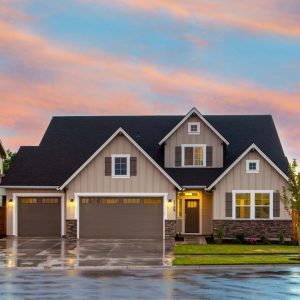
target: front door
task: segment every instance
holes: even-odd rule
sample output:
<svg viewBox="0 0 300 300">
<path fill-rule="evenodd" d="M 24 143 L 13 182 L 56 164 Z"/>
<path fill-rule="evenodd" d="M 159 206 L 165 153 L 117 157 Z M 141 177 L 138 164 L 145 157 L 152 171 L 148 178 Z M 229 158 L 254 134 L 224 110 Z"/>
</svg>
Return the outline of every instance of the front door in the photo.
<svg viewBox="0 0 300 300">
<path fill-rule="evenodd" d="M 185 200 L 185 232 L 188 233 L 199 233 L 199 200 Z"/>
</svg>

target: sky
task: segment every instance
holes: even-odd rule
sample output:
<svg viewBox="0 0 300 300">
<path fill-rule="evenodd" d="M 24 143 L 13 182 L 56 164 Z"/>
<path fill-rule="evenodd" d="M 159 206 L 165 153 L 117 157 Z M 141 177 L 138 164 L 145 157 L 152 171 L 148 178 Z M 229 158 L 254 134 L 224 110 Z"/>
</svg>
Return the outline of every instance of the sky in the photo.
<svg viewBox="0 0 300 300">
<path fill-rule="evenodd" d="M 0 0 L 0 137 L 5 147 L 17 151 L 21 145 L 38 145 L 52 117 L 66 115 L 138 115 L 161 114 L 185 114 L 194 106 L 203 114 L 272 114 L 288 159 L 300 157 L 300 0 L 184 0 L 108 0 Z"/>
</svg>

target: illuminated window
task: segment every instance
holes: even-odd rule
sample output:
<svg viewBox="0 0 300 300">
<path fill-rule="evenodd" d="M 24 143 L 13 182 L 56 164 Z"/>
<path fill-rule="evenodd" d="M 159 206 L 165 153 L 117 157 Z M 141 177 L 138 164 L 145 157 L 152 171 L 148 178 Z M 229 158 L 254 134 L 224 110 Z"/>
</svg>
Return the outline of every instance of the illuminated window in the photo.
<svg viewBox="0 0 300 300">
<path fill-rule="evenodd" d="M 42 201 L 43 204 L 58 204 L 59 201 L 58 198 L 43 198 Z"/>
<path fill-rule="evenodd" d="M 144 204 L 161 204 L 162 202 L 160 198 L 144 198 Z"/>
<path fill-rule="evenodd" d="M 240 194 L 236 194 L 236 218 L 241 219 L 246 219 L 250 218 L 250 212 L 251 202 L 250 197 L 251 197 L 250 193 L 238 193 Z"/>
<path fill-rule="evenodd" d="M 260 219 L 260 218 L 264 219 L 268 219 L 270 216 L 270 194 L 268 193 L 256 193 L 255 196 L 255 218 Z"/>
<path fill-rule="evenodd" d="M 182 205 L 183 199 L 179 198 L 177 202 L 177 215 L 180 219 L 182 216 Z"/>
<path fill-rule="evenodd" d="M 182 145 L 182 166 L 189 167 L 195 167 L 200 166 L 198 167 L 206 166 L 206 145 Z"/>
<path fill-rule="evenodd" d="M 102 199 L 102 204 L 112 205 L 119 204 L 119 199 L 117 198 L 108 198 L 106 199 Z"/>
<path fill-rule="evenodd" d="M 137 198 L 124 198 L 123 200 L 123 204 L 139 204 L 141 203 L 141 199 Z"/>
<path fill-rule="evenodd" d="M 21 203 L 24 204 L 36 204 L 38 199 L 36 198 L 20 198 Z"/>
</svg>

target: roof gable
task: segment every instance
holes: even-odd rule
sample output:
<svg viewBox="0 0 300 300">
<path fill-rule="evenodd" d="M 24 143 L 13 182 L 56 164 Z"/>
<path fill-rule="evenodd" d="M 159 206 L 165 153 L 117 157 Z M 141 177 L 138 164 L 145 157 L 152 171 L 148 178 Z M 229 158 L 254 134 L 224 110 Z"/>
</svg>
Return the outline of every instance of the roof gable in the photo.
<svg viewBox="0 0 300 300">
<path fill-rule="evenodd" d="M 75 171 L 59 188 L 59 190 L 61 190 L 67 186 L 88 164 L 99 154 L 100 154 L 103 149 L 117 136 L 121 134 L 123 134 L 140 152 L 158 169 L 172 184 L 180 190 L 183 189 L 162 169 L 156 162 L 128 135 L 125 130 L 124 131 L 121 127 L 111 135 L 106 141 L 106 142 L 101 145 L 93 155 L 89 157 L 90 158 Z"/>
<path fill-rule="evenodd" d="M 159 143 L 159 145 L 161 145 L 177 130 L 180 126 L 194 114 L 198 116 L 216 135 L 227 145 L 229 145 L 229 142 L 224 138 L 220 132 L 216 130 L 213 125 L 209 123 L 207 119 L 206 119 L 195 107 L 191 109 L 186 115 L 172 130 L 168 132 L 168 134 L 164 136 L 164 137 Z"/>
</svg>

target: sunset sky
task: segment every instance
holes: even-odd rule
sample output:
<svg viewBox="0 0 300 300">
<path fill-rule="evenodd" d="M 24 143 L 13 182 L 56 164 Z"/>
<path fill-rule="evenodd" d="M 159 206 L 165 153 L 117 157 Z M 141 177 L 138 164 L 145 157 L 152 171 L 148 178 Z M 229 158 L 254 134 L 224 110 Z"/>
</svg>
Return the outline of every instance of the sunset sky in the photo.
<svg viewBox="0 0 300 300">
<path fill-rule="evenodd" d="M 202 114 L 272 114 L 279 132 L 286 153 L 289 158 L 300 157 L 300 0 L 294 0 L 144 0 L 15 0 L 0 0 L 0 137 L 6 148 L 16 150 L 22 145 L 37 145 L 53 115 L 184 114 L 195 105 Z"/>
</svg>

